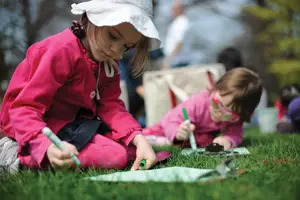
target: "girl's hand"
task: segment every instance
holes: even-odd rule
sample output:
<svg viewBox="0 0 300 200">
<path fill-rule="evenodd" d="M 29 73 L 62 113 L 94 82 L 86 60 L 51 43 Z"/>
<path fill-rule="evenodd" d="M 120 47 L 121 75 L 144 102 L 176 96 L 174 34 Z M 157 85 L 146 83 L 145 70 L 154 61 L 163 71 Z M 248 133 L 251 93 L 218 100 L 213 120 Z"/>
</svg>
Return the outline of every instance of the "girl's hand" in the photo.
<svg viewBox="0 0 300 200">
<path fill-rule="evenodd" d="M 177 140 L 188 140 L 189 136 L 189 134 L 193 132 L 195 129 L 195 125 L 191 123 L 189 125 L 188 121 L 185 121 L 181 123 L 177 130 L 176 137 Z"/>
<path fill-rule="evenodd" d="M 152 167 L 157 162 L 157 158 L 155 153 L 152 148 L 152 147 L 148 142 L 144 136 L 140 134 L 136 135 L 133 141 L 133 144 L 137 147 L 136 152 L 136 160 L 135 160 L 131 169 L 132 170 L 138 170 L 140 162 L 144 159 L 146 160 L 146 165 L 144 169 L 148 169 Z"/>
<path fill-rule="evenodd" d="M 74 162 L 70 155 L 70 151 L 71 152 L 77 156 L 79 153 L 74 145 L 71 144 L 67 142 L 63 141 L 64 145 L 67 147 L 68 151 L 63 151 L 58 148 L 53 144 L 52 144 L 48 147 L 47 154 L 48 159 L 52 167 L 56 168 L 65 167 L 70 167 Z"/>
<path fill-rule="evenodd" d="M 213 143 L 218 143 L 220 145 L 224 146 L 224 150 L 227 150 L 232 148 L 232 144 L 231 141 L 226 138 L 227 137 L 221 136 L 216 137 L 213 141 Z"/>
</svg>

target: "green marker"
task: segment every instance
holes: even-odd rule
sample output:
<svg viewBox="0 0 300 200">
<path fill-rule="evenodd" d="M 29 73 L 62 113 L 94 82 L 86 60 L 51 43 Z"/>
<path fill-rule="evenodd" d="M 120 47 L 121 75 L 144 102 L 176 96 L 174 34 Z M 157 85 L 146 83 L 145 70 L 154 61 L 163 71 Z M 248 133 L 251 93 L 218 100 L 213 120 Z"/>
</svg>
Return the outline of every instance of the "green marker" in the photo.
<svg viewBox="0 0 300 200">
<path fill-rule="evenodd" d="M 65 151 L 69 150 L 67 148 L 57 136 L 47 127 L 46 127 L 42 129 L 43 134 L 47 136 L 54 144 L 55 146 L 64 151 Z M 76 165 L 79 166 L 81 165 L 80 161 L 71 151 L 70 154 Z"/>
<path fill-rule="evenodd" d="M 145 168 L 146 164 L 146 160 L 144 159 L 140 162 L 139 167 L 141 169 Z"/>
<path fill-rule="evenodd" d="M 189 141 L 191 146 L 193 150 L 197 150 L 197 145 L 195 139 L 194 134 L 192 131 L 189 135 Z M 184 120 L 187 121 L 189 126 L 190 126 L 190 122 L 191 123 L 188 116 L 186 108 L 182 108 L 183 113 L 184 117 Z"/>
</svg>

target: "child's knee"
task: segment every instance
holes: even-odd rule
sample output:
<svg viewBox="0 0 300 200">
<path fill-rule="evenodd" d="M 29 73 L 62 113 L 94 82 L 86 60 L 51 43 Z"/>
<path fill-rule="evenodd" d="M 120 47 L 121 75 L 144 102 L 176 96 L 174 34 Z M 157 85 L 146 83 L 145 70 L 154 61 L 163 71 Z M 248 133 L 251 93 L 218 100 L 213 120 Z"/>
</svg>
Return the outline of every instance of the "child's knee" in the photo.
<svg viewBox="0 0 300 200">
<path fill-rule="evenodd" d="M 109 144 L 105 145 L 101 145 L 93 143 L 90 144 L 80 152 L 79 158 L 82 163 L 84 167 L 92 167 L 110 169 L 122 169 L 126 167 L 128 162 L 128 157 L 126 149 L 121 145 L 117 143 L 113 142 Z"/>
<path fill-rule="evenodd" d="M 122 146 L 118 144 L 118 147 L 111 149 L 111 156 L 110 165 L 112 165 L 108 168 L 120 169 L 124 169 L 127 166 L 128 162 L 128 154 L 126 149 Z"/>
</svg>

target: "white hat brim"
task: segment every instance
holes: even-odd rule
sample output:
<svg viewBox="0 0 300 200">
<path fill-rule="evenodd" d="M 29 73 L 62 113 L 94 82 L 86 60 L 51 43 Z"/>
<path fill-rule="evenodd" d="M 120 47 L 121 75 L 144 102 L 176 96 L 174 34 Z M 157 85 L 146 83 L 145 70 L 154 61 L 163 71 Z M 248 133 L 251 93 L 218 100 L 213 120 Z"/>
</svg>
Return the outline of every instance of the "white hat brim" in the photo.
<svg viewBox="0 0 300 200">
<path fill-rule="evenodd" d="M 133 25 L 138 32 L 147 37 L 150 38 L 150 45 L 149 50 L 153 50 L 157 49 L 161 47 L 161 41 L 157 30 L 150 16 L 145 12 L 141 9 L 131 4 L 127 4 L 117 5 L 118 3 L 103 1 L 100 7 L 99 5 L 99 1 L 90 1 L 82 3 L 73 5 L 72 6 L 73 9 L 70 11 L 74 14 L 81 14 L 86 12 L 88 19 L 95 25 L 99 27 L 106 26 L 115 26 L 119 24 L 127 22 Z M 81 10 L 83 12 L 77 12 Z"/>
</svg>

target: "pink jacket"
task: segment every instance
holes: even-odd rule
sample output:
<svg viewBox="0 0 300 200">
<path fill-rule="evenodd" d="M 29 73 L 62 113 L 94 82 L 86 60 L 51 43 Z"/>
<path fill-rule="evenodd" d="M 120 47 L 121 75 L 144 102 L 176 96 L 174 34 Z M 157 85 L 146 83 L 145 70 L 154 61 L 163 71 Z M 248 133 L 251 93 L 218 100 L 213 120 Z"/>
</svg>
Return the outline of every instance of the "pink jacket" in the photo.
<svg viewBox="0 0 300 200">
<path fill-rule="evenodd" d="M 196 126 L 194 133 L 196 138 L 202 134 L 210 133 L 220 131 L 231 141 L 234 147 L 238 146 L 242 142 L 243 130 L 242 126 L 242 122 L 232 123 L 225 122 L 219 123 L 216 122 L 211 119 L 210 114 L 209 108 L 210 104 L 210 94 L 208 90 L 203 90 L 198 94 L 194 95 L 186 101 L 180 104 L 172 110 L 166 114 L 160 122 L 161 130 L 163 130 L 165 135 L 170 141 L 174 141 L 178 127 L 184 120 L 182 108 L 185 107 L 189 116 L 189 120 Z"/>
<path fill-rule="evenodd" d="M 19 158 L 24 165 L 35 167 L 41 167 L 46 152 L 51 142 L 40 132 L 46 125 L 56 133 L 65 125 L 75 119 L 80 108 L 86 111 L 80 116 L 90 119 L 96 117 L 100 117 L 111 129 L 110 138 L 128 145 L 135 135 L 141 132 L 141 127 L 131 115 L 126 110 L 124 104 L 119 98 L 121 92 L 120 87 L 120 76 L 116 69 L 113 77 L 107 77 L 101 64 L 100 78 L 98 86 L 101 99 L 96 106 L 95 94 L 96 84 L 96 80 L 98 72 L 99 64 L 90 59 L 87 52 L 82 45 L 79 39 L 68 29 L 33 45 L 28 49 L 26 57 L 17 68 L 11 80 L 3 101 L 0 117 L 0 128 L 6 136 L 13 138 L 19 143 Z"/>
</svg>

